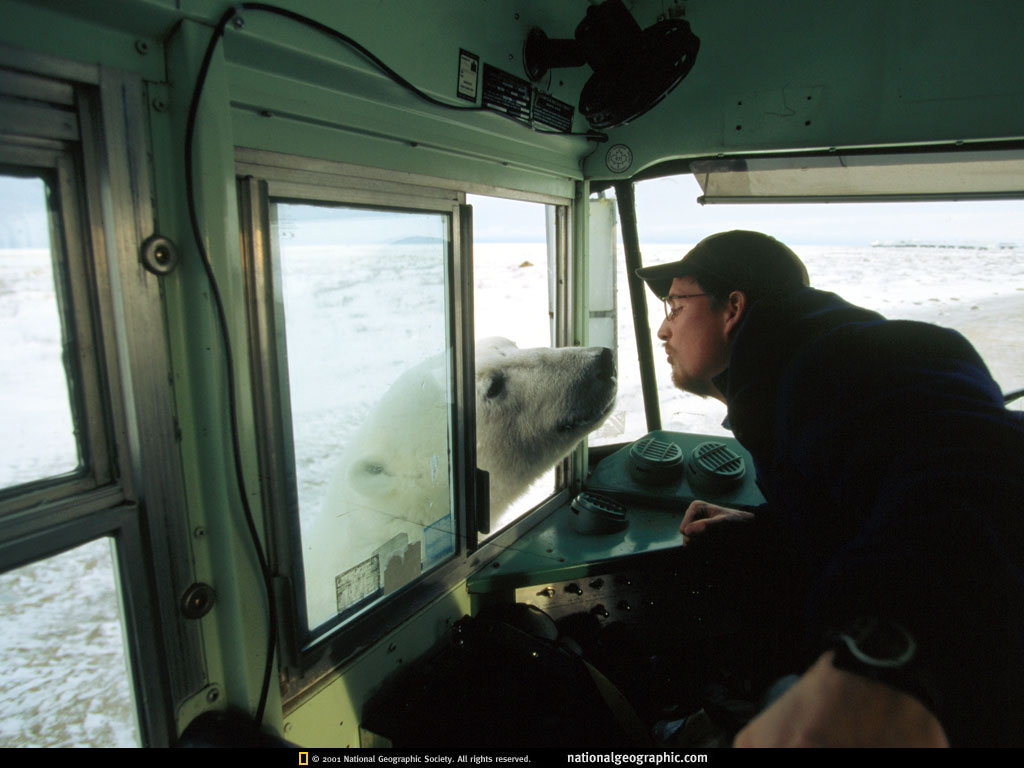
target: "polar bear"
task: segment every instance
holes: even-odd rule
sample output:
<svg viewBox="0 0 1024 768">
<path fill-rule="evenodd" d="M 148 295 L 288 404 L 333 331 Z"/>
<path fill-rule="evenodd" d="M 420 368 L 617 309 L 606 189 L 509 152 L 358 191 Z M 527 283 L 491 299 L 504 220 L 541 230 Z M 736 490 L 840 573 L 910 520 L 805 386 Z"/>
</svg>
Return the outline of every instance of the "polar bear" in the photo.
<svg viewBox="0 0 1024 768">
<path fill-rule="evenodd" d="M 303 547 L 308 621 L 312 627 L 369 598 L 391 592 L 456 551 L 450 500 L 447 364 L 441 355 L 411 368 L 394 383 L 350 441 L 337 466 Z M 488 472 L 491 516 L 493 520 L 539 477 L 572 450 L 584 436 L 601 425 L 613 408 L 616 391 L 615 365 L 611 351 L 604 348 L 520 348 L 505 338 L 492 338 L 476 344 L 476 404 L 477 466 Z"/>
</svg>

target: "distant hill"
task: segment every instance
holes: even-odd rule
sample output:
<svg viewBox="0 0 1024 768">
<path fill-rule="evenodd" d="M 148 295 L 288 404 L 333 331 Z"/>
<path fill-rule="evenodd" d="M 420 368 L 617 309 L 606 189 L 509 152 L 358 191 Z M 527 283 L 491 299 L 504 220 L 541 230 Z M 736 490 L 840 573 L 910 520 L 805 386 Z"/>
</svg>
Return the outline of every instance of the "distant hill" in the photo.
<svg viewBox="0 0 1024 768">
<path fill-rule="evenodd" d="M 410 236 L 392 241 L 392 244 L 401 245 L 410 244 L 441 244 L 445 241 L 440 237 L 423 236 Z"/>
</svg>

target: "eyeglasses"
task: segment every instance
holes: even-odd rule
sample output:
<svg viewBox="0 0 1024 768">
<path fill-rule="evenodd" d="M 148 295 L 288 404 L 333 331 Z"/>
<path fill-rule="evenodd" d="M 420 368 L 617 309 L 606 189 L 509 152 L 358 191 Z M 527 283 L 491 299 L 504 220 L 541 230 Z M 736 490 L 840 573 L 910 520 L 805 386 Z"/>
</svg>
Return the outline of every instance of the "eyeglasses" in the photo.
<svg viewBox="0 0 1024 768">
<path fill-rule="evenodd" d="M 670 321 L 674 320 L 682 310 L 684 306 L 673 306 L 673 302 L 677 300 L 693 298 L 702 296 L 706 296 L 709 294 L 703 293 L 681 295 L 677 294 L 670 294 L 662 299 L 665 309 L 666 319 Z"/>
</svg>

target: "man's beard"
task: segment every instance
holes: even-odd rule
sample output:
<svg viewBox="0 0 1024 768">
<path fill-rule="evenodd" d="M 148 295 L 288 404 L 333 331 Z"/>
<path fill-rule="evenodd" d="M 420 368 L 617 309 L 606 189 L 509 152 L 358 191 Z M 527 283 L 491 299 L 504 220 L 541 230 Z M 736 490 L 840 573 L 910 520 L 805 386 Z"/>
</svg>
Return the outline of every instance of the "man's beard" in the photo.
<svg viewBox="0 0 1024 768">
<path fill-rule="evenodd" d="M 702 398 L 706 398 L 714 395 L 715 391 L 709 383 L 698 380 L 686 374 L 673 363 L 672 366 L 672 382 L 678 389 Z"/>
</svg>

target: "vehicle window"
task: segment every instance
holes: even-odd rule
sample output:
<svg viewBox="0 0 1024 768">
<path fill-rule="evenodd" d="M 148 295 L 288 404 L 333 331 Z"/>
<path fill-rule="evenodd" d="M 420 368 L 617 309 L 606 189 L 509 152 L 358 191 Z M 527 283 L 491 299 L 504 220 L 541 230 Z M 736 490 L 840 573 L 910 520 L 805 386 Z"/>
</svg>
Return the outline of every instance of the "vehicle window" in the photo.
<svg viewBox="0 0 1024 768">
<path fill-rule="evenodd" d="M 125 651 L 124 626 L 114 567 L 112 540 L 98 539 L 64 553 L 0 575 L 0 604 L 3 610 L 3 630 L 0 634 L 0 655 L 6 671 L 0 680 L 0 747 L 129 747 L 141 745 Z"/>
<path fill-rule="evenodd" d="M 791 247 L 807 265 L 812 286 L 837 293 L 853 303 L 877 311 L 890 318 L 930 322 L 959 330 L 976 346 L 1004 393 L 1024 387 L 1024 234 L 1024 201 L 980 201 L 908 203 L 700 205 L 695 201 L 702 191 L 691 175 L 639 182 L 636 186 L 637 216 L 644 265 L 677 261 L 704 236 L 729 229 L 753 229 L 773 235 Z M 731 434 L 721 425 L 726 409 L 719 401 L 681 392 L 673 386 L 656 337 L 654 359 L 664 429 L 715 435 Z M 620 273 L 617 280 L 620 357 L 619 405 L 627 410 L 625 434 L 605 442 L 634 439 L 646 433 L 638 371 L 626 364 L 635 348 L 626 277 Z M 646 291 L 653 336 L 663 316 L 662 306 Z M 1011 408 L 1024 407 L 1019 399 Z"/>
<path fill-rule="evenodd" d="M 467 201 L 473 208 L 474 256 L 474 323 L 476 340 L 480 342 L 495 337 L 510 339 L 521 349 L 555 346 L 555 306 L 553 284 L 556 269 L 554 243 L 550 241 L 548 231 L 552 205 L 480 196 L 468 196 Z M 537 478 L 524 493 L 503 509 L 491 508 L 491 535 L 523 515 L 552 494 L 556 488 L 555 471 L 551 468 Z M 478 411 L 478 430 L 487 429 L 486 417 Z"/>
<path fill-rule="evenodd" d="M 450 247 L 451 215 L 274 201 L 271 205 L 270 230 L 278 300 L 278 348 L 286 363 L 281 390 L 286 391 L 294 476 L 289 479 L 300 522 L 308 624 L 310 629 L 336 616 L 355 614 L 448 559 L 457 550 L 449 464 L 451 385 L 447 336 L 446 272 Z"/>
<path fill-rule="evenodd" d="M 61 313 L 64 274 L 56 268 L 50 245 L 46 183 L 40 178 L 0 177 L 0 354 L 0 398 L 5 438 L 0 444 L 0 488 L 14 486 L 75 471 L 82 463 L 71 403 L 70 341 Z"/>
<path fill-rule="evenodd" d="M 169 683 L 198 659 L 199 635 L 194 624 L 163 634 L 168 625 L 154 620 L 153 590 L 184 580 L 183 531 L 168 521 L 183 508 L 174 401 L 170 380 L 161 288 L 140 257 L 152 218 L 142 79 L 124 71 L 101 76 L 82 64 L 6 51 L 0 81 L 5 130 L 0 139 L 0 413 L 4 438 L 0 447 L 0 656 L 6 671 L 0 687 L 0 745 L 124 746 L 136 744 L 166 745 L 170 739 L 165 712 Z M 133 690 L 146 705 L 136 713 Z M 152 549 L 149 532 L 161 545 Z"/>
</svg>

